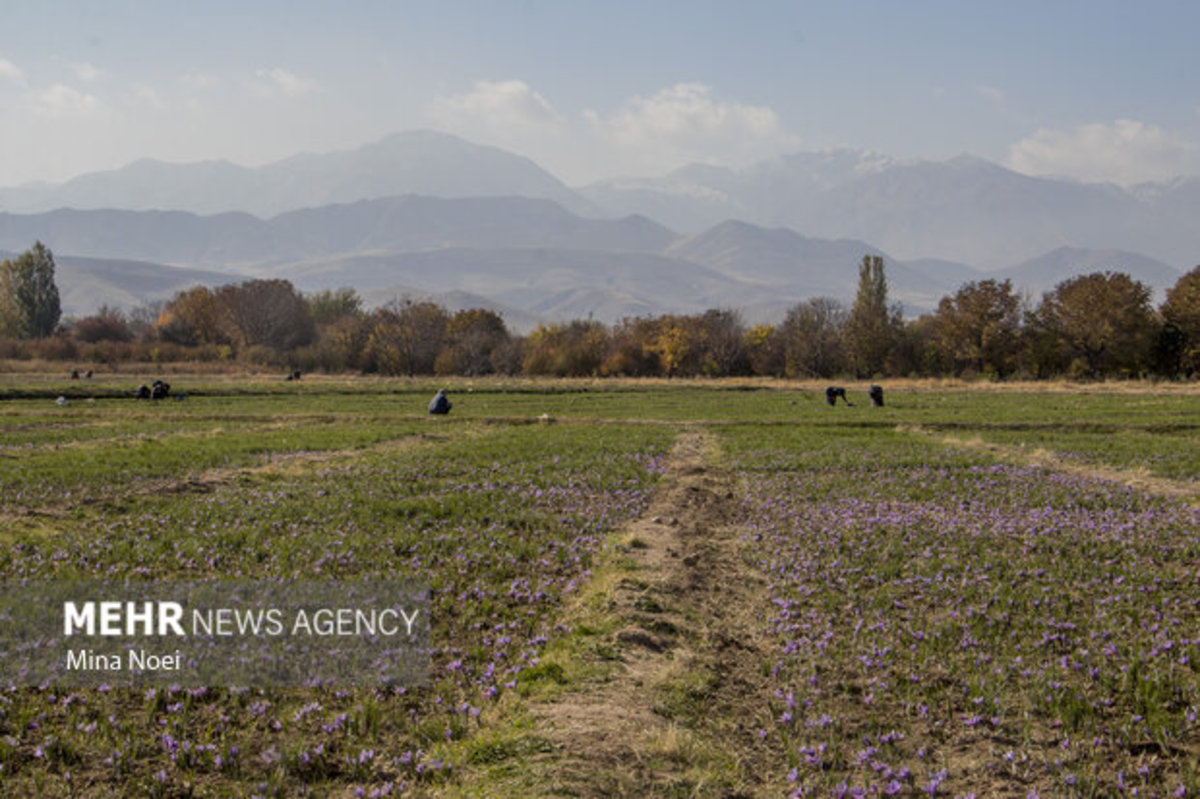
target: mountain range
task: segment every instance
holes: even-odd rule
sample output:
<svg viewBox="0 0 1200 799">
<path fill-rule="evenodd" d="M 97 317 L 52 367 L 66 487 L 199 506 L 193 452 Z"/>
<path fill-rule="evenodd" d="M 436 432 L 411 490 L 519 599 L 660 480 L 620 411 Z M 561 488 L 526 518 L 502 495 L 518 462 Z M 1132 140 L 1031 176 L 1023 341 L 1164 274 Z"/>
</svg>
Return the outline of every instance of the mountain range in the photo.
<svg viewBox="0 0 1200 799">
<path fill-rule="evenodd" d="M 944 162 L 901 162 L 858 151 L 834 151 L 777 158 L 740 171 L 709 167 L 686 167 L 660 179 L 604 182 L 583 188 L 580 193 L 611 215 L 642 213 L 678 230 L 700 229 L 732 217 L 763 226 L 781 226 L 824 238 L 856 238 L 868 241 L 902 259 L 939 258 L 987 269 L 1003 268 L 1062 247 L 1138 252 L 1181 268 L 1190 268 L 1200 261 L 1200 177 L 1125 189 L 1113 184 L 1086 184 L 1023 175 L 984 160 L 963 156 Z"/>
<path fill-rule="evenodd" d="M 298 156 L 254 169 L 221 162 L 176 165 L 144 160 L 115 171 L 85 175 L 62 184 L 0 188 L 0 248 L 16 252 L 41 239 L 57 253 L 65 311 L 82 315 L 103 303 L 124 306 L 165 298 L 184 286 L 283 276 L 305 291 L 352 285 L 372 304 L 397 296 L 428 296 L 453 307 L 494 306 L 519 330 L 542 320 L 588 317 L 610 322 L 625 316 L 736 307 L 750 321 L 777 320 L 789 306 L 813 296 L 853 297 L 862 255 L 884 256 L 892 295 L 911 313 L 926 310 L 967 280 L 1006 276 L 1034 296 L 1073 274 L 1108 269 L 1125 271 L 1161 292 L 1200 258 L 1200 179 L 1126 188 L 1027 177 L 978 159 L 962 157 L 946 162 L 905 162 L 851 150 L 796 154 L 737 170 L 695 164 L 660 178 L 610 181 L 572 189 L 528 159 L 438 133 L 420 131 L 395 135 L 357 150 Z"/>
<path fill-rule="evenodd" d="M 146 158 L 116 170 L 86 174 L 60 184 L 36 184 L 0 189 L 0 211 L 34 213 L 62 208 L 148 210 L 182 210 L 205 215 L 237 211 L 268 218 L 290 210 L 407 194 L 447 197 L 521 196 L 550 199 L 576 212 L 597 212 L 595 208 L 552 175 L 525 158 L 494 148 L 471 144 L 453 136 L 426 130 L 398 133 L 354 150 L 298 155 L 259 167 L 243 167 L 226 161 L 174 164 Z"/>
</svg>

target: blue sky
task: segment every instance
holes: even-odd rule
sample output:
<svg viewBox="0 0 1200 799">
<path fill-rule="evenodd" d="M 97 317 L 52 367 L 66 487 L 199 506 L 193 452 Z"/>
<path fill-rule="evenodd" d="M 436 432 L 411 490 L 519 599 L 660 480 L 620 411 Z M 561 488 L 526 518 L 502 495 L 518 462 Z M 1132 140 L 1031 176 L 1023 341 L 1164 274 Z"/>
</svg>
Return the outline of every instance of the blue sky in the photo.
<svg viewBox="0 0 1200 799">
<path fill-rule="evenodd" d="M 1130 183 L 1196 173 L 1200 157 L 1200 70 L 1193 38 L 1200 25 L 1200 2 L 1005 1 L 774 2 L 500 0 L 392 2 L 234 2 L 5 0 L 0 19 L 0 102 L 6 110 L 0 129 L 0 185 L 67 178 L 87 171 L 114 168 L 144 156 L 173 161 L 225 159 L 250 166 L 301 152 L 351 148 L 399 130 L 431 127 L 522 153 L 574 185 L 607 177 L 659 174 L 690 161 L 738 165 L 789 152 L 847 146 L 904 158 L 944 159 L 967 152 L 1026 172 Z"/>
</svg>

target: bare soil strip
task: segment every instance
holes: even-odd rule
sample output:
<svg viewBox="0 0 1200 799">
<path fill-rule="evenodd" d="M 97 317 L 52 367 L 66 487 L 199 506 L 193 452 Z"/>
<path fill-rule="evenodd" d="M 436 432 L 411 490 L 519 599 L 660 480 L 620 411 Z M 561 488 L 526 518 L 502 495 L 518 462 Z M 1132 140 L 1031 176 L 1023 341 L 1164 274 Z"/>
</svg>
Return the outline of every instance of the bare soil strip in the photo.
<svg viewBox="0 0 1200 799">
<path fill-rule="evenodd" d="M 1142 492 L 1181 499 L 1193 502 L 1200 502 L 1200 484 L 1154 476 L 1145 471 L 1086 465 L 1059 457 L 1042 448 L 1031 449 L 985 441 L 978 437 L 967 438 L 950 435 L 940 435 L 936 432 L 919 426 L 902 426 L 900 430 L 927 436 L 952 446 L 983 451 L 1009 463 L 1040 467 L 1081 477 L 1123 484 Z"/>
<path fill-rule="evenodd" d="M 559 696 L 530 703 L 532 728 L 548 742 L 548 752 L 532 764 L 542 795 L 595 797 L 704 796 L 778 796 L 784 788 L 764 783 L 762 775 L 780 772 L 767 766 L 773 755 L 758 741 L 757 730 L 768 725 L 766 683 L 761 671 L 768 645 L 761 634 L 767 603 L 764 581 L 740 557 L 732 476 L 718 467 L 710 433 L 693 428 L 681 435 L 669 456 L 666 477 L 646 513 L 626 528 L 627 556 L 606 596 L 605 615 L 612 623 L 606 642 L 618 667 Z"/>
</svg>

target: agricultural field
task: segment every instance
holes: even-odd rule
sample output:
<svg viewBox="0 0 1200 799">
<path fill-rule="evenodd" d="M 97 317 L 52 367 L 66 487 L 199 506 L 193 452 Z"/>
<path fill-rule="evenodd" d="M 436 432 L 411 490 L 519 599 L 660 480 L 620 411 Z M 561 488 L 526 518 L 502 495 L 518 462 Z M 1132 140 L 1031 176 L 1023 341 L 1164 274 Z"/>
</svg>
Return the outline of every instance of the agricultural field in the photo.
<svg viewBox="0 0 1200 799">
<path fill-rule="evenodd" d="M 822 385 L 771 382 L 450 380 L 451 415 L 427 416 L 433 381 L 307 377 L 295 383 L 244 376 L 171 374 L 175 400 L 133 401 L 136 378 L 104 374 L 86 383 L 36 375 L 0 375 L 0 573 L 8 585 L 54 580 L 353 580 L 409 578 L 429 585 L 432 655 L 424 685 L 257 688 L 233 685 L 73 688 L 0 676 L 0 796 L 148 796 L 1200 796 L 1200 390 L 1186 386 L 987 386 L 887 383 L 886 407 L 870 407 L 863 384 L 848 386 L 852 405 L 826 406 Z"/>
</svg>

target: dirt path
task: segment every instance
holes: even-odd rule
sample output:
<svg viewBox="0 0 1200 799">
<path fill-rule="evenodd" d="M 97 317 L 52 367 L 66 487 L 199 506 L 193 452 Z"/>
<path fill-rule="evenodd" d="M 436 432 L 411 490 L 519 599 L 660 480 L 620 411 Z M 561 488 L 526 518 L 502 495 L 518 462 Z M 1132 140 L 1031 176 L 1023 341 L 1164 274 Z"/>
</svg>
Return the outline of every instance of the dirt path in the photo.
<svg viewBox="0 0 1200 799">
<path fill-rule="evenodd" d="M 606 593 L 605 615 L 612 623 L 608 639 L 617 667 L 582 688 L 530 706 L 534 729 L 549 742 L 550 753 L 537 766 L 545 796 L 739 796 L 780 795 L 780 786 L 767 787 L 760 781 L 770 754 L 758 745 L 756 731 L 767 723 L 766 685 L 761 673 L 767 647 L 760 633 L 766 606 L 764 581 L 739 558 L 732 477 L 714 465 L 716 456 L 711 434 L 691 428 L 680 436 L 669 457 L 666 476 L 648 511 L 625 530 L 629 545 L 614 585 Z"/>
</svg>

